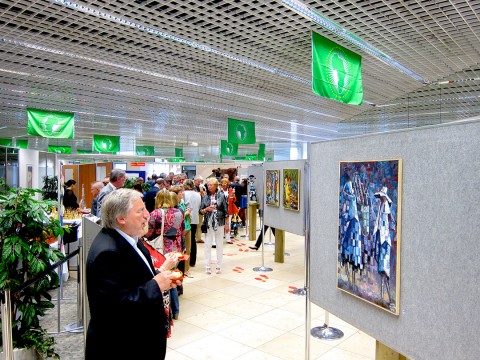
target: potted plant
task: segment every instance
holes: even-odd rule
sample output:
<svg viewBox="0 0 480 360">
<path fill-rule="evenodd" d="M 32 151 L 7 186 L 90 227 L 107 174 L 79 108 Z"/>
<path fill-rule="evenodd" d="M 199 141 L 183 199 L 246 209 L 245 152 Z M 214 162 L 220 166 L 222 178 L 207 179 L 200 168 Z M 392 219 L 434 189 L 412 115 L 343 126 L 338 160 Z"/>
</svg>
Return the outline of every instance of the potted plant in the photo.
<svg viewBox="0 0 480 360">
<path fill-rule="evenodd" d="M 11 290 L 12 327 L 13 347 L 20 349 L 35 349 L 41 356 L 59 358 L 54 349 L 54 338 L 47 335 L 47 331 L 40 326 L 39 319 L 45 315 L 46 310 L 54 307 L 48 291 L 59 284 L 59 275 L 53 270 L 30 286 L 19 292 L 13 293 L 18 287 L 30 279 L 34 279 L 44 272 L 50 264 L 60 261 L 64 258 L 61 252 L 50 247 L 47 241 L 64 233 L 59 221 L 48 215 L 49 208 L 58 204 L 58 202 L 49 200 L 35 200 L 35 194 L 41 190 L 22 188 L 8 188 L 4 182 L 0 186 L 0 290 Z"/>
</svg>

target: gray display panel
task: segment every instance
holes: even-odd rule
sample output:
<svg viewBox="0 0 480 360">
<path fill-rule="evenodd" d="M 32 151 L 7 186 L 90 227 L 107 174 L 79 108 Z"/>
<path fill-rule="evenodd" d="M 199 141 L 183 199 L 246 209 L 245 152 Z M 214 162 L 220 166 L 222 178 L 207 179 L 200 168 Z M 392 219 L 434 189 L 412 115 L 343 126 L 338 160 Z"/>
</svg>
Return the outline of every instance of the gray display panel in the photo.
<svg viewBox="0 0 480 360">
<path fill-rule="evenodd" d="M 318 143 L 311 146 L 311 182 L 312 186 L 311 201 L 311 263 L 310 272 L 312 301 L 411 359 L 477 359 L 480 352 L 477 332 L 480 327 L 479 283 L 480 263 L 476 249 L 479 239 L 479 220 L 480 216 L 478 196 L 480 173 L 480 121 L 460 123 Z M 395 316 L 337 289 L 337 246 L 339 219 L 339 161 L 381 160 L 384 159 L 403 159 L 403 175 L 400 270 L 400 315 Z"/>
</svg>

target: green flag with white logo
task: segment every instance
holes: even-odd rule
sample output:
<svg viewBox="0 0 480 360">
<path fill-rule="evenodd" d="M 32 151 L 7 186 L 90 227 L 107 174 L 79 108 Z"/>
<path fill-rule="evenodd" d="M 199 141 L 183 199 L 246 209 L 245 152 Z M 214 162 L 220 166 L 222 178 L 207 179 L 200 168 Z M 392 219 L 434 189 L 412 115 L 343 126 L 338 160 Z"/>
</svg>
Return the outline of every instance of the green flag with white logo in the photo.
<svg viewBox="0 0 480 360">
<path fill-rule="evenodd" d="M 26 139 L 17 139 L 16 142 L 16 147 L 24 149 L 28 149 L 28 140 Z"/>
<path fill-rule="evenodd" d="M 257 154 L 246 154 L 245 159 L 246 160 L 257 160 Z"/>
<path fill-rule="evenodd" d="M 175 157 L 181 157 L 179 158 L 183 157 L 183 148 L 175 148 Z"/>
<path fill-rule="evenodd" d="M 312 31 L 312 89 L 314 93 L 320 96 L 330 98 L 348 104 L 361 105 L 363 101 L 362 76 L 361 69 L 361 56 Z"/>
<path fill-rule="evenodd" d="M 154 146 L 136 146 L 136 155 L 139 156 L 154 156 Z"/>
<path fill-rule="evenodd" d="M 11 138 L 0 138 L 0 145 L 5 146 L 12 146 L 13 143 Z"/>
<path fill-rule="evenodd" d="M 256 144 L 255 126 L 254 122 L 239 120 L 228 118 L 228 142 L 236 144 Z"/>
<path fill-rule="evenodd" d="M 261 143 L 259 144 L 258 155 L 257 153 L 258 160 L 264 160 L 265 158 L 265 144 Z"/>
<path fill-rule="evenodd" d="M 115 153 L 119 152 L 120 148 L 120 137 L 118 136 L 98 135 L 94 135 L 94 151 L 111 153 Z"/>
<path fill-rule="evenodd" d="M 54 146 L 48 145 L 48 152 L 52 152 L 62 154 L 71 154 L 71 147 L 69 146 Z"/>
<path fill-rule="evenodd" d="M 27 134 L 29 135 L 40 136 L 46 138 L 74 138 L 74 114 L 72 113 L 60 112 L 35 109 L 27 109 Z"/>
<path fill-rule="evenodd" d="M 238 152 L 238 144 L 232 143 L 229 142 L 225 140 L 221 140 L 221 150 L 220 152 L 221 156 L 236 156 Z"/>
</svg>

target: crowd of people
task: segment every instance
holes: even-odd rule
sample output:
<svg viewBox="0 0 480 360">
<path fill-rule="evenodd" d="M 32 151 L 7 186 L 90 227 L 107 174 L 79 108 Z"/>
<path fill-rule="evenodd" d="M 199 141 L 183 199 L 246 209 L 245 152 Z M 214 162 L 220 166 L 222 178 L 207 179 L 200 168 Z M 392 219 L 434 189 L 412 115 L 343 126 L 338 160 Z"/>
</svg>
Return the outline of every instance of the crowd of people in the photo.
<svg viewBox="0 0 480 360">
<path fill-rule="evenodd" d="M 228 174 L 222 178 L 216 170 L 204 180 L 200 174 L 189 180 L 185 174 L 169 174 L 153 175 L 146 181 L 151 187 L 144 193 L 143 178 L 138 178 L 132 189 L 123 189 L 127 177 L 124 170 L 114 169 L 104 181 L 92 184 L 91 190 L 94 197 L 91 208 L 93 214 L 100 218 L 103 228 L 91 245 L 86 266 L 87 293 L 92 317 L 87 330 L 86 360 L 110 357 L 126 358 L 134 355 L 140 358 L 150 357 L 163 359 L 166 351 L 166 342 L 173 320 L 178 319 L 180 311 L 179 297 L 183 292 L 183 283 L 177 279 L 179 274 L 190 276 L 190 268 L 196 266 L 198 242 L 204 242 L 205 274 L 212 274 L 212 248 L 216 248 L 215 274 L 221 273 L 224 242 L 231 244 L 231 217 L 240 218 L 245 227 L 245 210 L 240 207 L 241 196 L 247 194 L 247 181 L 235 175 L 231 183 Z M 157 345 L 154 353 L 150 346 L 143 346 L 139 355 L 136 340 L 151 340 Z M 115 343 L 128 344 L 120 348 Z M 122 352 L 113 354 L 118 348 Z"/>
</svg>

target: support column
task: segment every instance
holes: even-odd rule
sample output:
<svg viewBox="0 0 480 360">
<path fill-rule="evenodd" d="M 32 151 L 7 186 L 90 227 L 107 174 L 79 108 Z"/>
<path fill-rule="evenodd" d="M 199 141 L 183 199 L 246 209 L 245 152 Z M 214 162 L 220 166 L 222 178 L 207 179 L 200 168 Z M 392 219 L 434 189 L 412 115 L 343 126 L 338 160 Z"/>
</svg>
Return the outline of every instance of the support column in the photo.
<svg viewBox="0 0 480 360">
<path fill-rule="evenodd" d="M 376 351 L 375 360 L 409 360 L 405 356 L 400 354 L 394 350 L 381 343 L 377 340 L 376 343 Z"/>
<path fill-rule="evenodd" d="M 284 231 L 277 228 L 275 230 L 275 257 L 274 262 L 284 263 L 285 247 L 285 231 Z"/>
<path fill-rule="evenodd" d="M 259 207 L 259 203 L 249 203 L 248 208 L 248 224 L 249 240 L 252 241 L 256 241 L 256 236 L 257 216 L 257 211 Z"/>
</svg>

